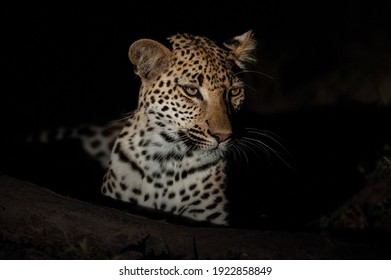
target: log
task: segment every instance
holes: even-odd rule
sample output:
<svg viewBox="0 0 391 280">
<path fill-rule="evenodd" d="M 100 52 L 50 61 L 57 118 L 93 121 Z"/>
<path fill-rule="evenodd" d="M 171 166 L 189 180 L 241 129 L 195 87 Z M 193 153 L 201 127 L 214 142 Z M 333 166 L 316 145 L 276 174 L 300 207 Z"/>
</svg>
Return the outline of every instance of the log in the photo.
<svg viewBox="0 0 391 280">
<path fill-rule="evenodd" d="M 366 246 L 355 247 L 346 243 L 336 242 L 330 234 L 323 232 L 279 231 L 229 228 L 197 227 L 173 224 L 164 220 L 154 220 L 142 216 L 60 195 L 42 187 L 4 175 L 0 177 L 0 252 L 3 247 L 3 252 L 0 256 L 4 259 L 265 259 L 321 259 L 366 258 L 368 253 L 373 255 Z"/>
</svg>

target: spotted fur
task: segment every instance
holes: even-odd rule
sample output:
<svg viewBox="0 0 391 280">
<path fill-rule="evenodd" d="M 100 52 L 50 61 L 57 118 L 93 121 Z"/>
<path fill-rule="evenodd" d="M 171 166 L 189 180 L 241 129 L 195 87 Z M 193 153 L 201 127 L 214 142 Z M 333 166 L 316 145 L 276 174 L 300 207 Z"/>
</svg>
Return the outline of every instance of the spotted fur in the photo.
<svg viewBox="0 0 391 280">
<path fill-rule="evenodd" d="M 105 196 L 199 221 L 207 221 L 219 225 L 228 225 L 227 200 L 225 192 L 227 180 L 225 154 L 230 147 L 232 131 L 231 116 L 240 109 L 244 98 L 244 85 L 235 73 L 235 69 L 244 69 L 246 63 L 255 61 L 253 54 L 256 44 L 251 30 L 224 43 L 225 48 L 219 46 L 208 38 L 186 34 L 178 34 L 168 38 L 172 46 L 172 50 L 154 40 L 142 39 L 135 42 L 129 48 L 129 59 L 135 67 L 135 72 L 141 79 L 141 84 L 137 109 L 125 120 L 125 124 L 114 144 L 111 154 L 108 168 L 103 180 L 101 191 Z"/>
<path fill-rule="evenodd" d="M 30 134 L 26 139 L 26 143 L 41 143 L 43 144 L 70 139 L 74 139 L 79 141 L 84 151 L 93 159 L 99 162 L 102 169 L 107 169 L 110 158 L 111 151 L 115 141 L 124 125 L 124 120 L 118 120 L 108 124 L 83 124 L 73 127 L 68 127 L 62 126 L 50 129 L 45 129 L 36 133 Z"/>
</svg>

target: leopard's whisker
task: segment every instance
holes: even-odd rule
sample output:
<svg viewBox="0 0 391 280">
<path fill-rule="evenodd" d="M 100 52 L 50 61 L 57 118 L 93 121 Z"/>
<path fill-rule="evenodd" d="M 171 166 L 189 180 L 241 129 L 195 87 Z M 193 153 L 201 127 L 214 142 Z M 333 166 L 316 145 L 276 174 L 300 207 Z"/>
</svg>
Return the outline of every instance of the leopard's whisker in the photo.
<svg viewBox="0 0 391 280">
<path fill-rule="evenodd" d="M 248 165 L 249 161 L 246 151 L 245 152 L 246 146 L 244 145 L 239 141 L 234 141 L 236 142 L 231 142 L 229 148 L 232 153 L 234 157 L 235 158 L 233 159 L 238 158 L 242 163 L 243 157 Z"/>
<path fill-rule="evenodd" d="M 252 141 L 253 139 L 245 137 L 242 137 L 240 140 L 246 149 L 252 152 L 260 159 L 259 154 L 255 148 L 256 148 L 263 152 L 263 155 L 264 153 L 270 162 L 271 160 L 271 156 L 269 152 L 261 143 L 257 143 L 257 144 Z"/>
<path fill-rule="evenodd" d="M 240 140 L 248 146 L 248 148 L 251 146 L 258 149 L 264 153 L 270 161 L 272 157 L 271 153 L 274 155 L 286 165 L 290 168 L 294 170 L 296 169 L 284 159 L 281 153 L 277 150 L 268 144 L 264 141 L 255 138 L 243 136 Z M 283 151 L 289 153 L 283 145 L 278 141 L 277 140 L 266 133 L 263 133 L 259 131 L 256 131 L 256 134 L 267 137 L 267 139 L 273 140 L 273 142 L 277 144 L 279 147 L 283 149 Z M 254 151 L 254 148 L 250 150 Z"/>
<path fill-rule="evenodd" d="M 262 75 L 270 79 L 274 79 L 275 78 L 265 73 L 260 71 L 250 70 L 244 70 L 240 71 L 234 74 L 237 75 L 245 73 L 254 73 Z"/>
<path fill-rule="evenodd" d="M 290 153 L 285 147 L 277 138 L 280 138 L 280 136 L 273 132 L 266 130 L 262 130 L 254 128 L 246 128 L 246 131 L 249 133 L 256 134 L 267 138 L 271 140 L 276 144 L 288 154 L 290 154 Z"/>
</svg>

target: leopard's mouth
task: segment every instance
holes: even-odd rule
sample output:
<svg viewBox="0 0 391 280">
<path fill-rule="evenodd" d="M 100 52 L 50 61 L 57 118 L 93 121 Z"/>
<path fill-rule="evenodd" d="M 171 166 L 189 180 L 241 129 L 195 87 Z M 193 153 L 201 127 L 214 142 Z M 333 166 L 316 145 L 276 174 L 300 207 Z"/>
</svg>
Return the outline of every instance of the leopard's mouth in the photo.
<svg viewBox="0 0 391 280">
<path fill-rule="evenodd" d="M 188 132 L 180 132 L 179 134 L 181 143 L 183 143 L 188 150 L 191 151 L 208 151 L 212 152 L 216 151 L 217 152 L 226 151 L 227 149 L 227 145 L 230 141 L 231 140 L 224 141 L 226 142 L 221 142 L 217 141 L 214 137 L 210 136 L 211 137 L 200 137 L 199 134 L 192 133 L 191 131 L 186 131 Z"/>
</svg>

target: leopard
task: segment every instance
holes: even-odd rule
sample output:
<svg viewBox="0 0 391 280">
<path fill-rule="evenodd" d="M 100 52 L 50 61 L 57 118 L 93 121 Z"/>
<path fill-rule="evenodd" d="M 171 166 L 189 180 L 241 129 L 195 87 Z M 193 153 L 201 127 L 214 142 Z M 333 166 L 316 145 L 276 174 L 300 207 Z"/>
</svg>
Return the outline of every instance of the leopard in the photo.
<svg viewBox="0 0 391 280">
<path fill-rule="evenodd" d="M 252 29 L 220 44 L 205 36 L 182 33 L 178 33 L 167 38 L 170 48 L 157 40 L 143 38 L 135 41 L 129 47 L 128 55 L 136 76 L 141 80 L 136 108 L 121 120 L 123 126 L 113 142 L 100 191 L 103 196 L 112 199 L 195 221 L 218 226 L 229 226 L 229 200 L 226 194 L 228 177 L 226 153 L 232 148 L 234 136 L 232 120 L 242 107 L 245 97 L 245 85 L 238 74 L 257 61 L 255 53 L 258 44 Z"/>
</svg>

